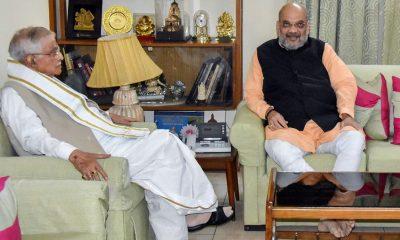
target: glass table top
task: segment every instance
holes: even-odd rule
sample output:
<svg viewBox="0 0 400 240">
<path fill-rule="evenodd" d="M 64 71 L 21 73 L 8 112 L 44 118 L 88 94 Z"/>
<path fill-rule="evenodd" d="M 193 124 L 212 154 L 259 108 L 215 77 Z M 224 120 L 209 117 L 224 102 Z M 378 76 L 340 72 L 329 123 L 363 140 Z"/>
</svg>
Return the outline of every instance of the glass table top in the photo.
<svg viewBox="0 0 400 240">
<path fill-rule="evenodd" d="M 293 206 L 300 207 L 321 207 L 328 206 L 333 207 L 338 206 L 343 207 L 386 207 L 395 208 L 400 207 L 400 173 L 357 173 L 353 172 L 331 173 L 300 173 L 278 172 L 275 178 L 275 193 L 274 206 L 281 207 L 289 207 Z"/>
</svg>

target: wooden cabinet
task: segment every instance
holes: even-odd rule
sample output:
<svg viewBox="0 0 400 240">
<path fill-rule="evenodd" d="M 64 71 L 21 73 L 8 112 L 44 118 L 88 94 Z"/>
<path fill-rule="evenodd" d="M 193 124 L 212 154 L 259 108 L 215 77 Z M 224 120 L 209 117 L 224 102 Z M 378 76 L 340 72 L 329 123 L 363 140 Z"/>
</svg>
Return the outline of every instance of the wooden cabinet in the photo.
<svg viewBox="0 0 400 240">
<path fill-rule="evenodd" d="M 160 106 L 143 106 L 144 110 L 164 110 L 185 111 L 194 110 L 198 111 L 211 110 L 224 110 L 235 109 L 237 105 L 242 99 L 242 0 L 230 0 L 235 2 L 236 11 L 235 28 L 236 36 L 235 41 L 228 43 L 218 43 L 214 39 L 209 43 L 203 44 L 191 41 L 187 42 L 153 42 L 141 41 L 143 47 L 156 64 L 163 70 L 167 83 L 171 84 L 176 80 L 180 80 L 184 82 L 186 86 L 185 96 L 187 95 L 192 87 L 194 82 L 203 62 L 210 57 L 218 55 L 222 56 L 230 62 L 232 69 L 232 74 L 231 93 L 232 99 L 229 103 L 221 105 L 189 105 L 185 104 Z M 89 53 L 94 59 L 96 50 L 96 40 L 92 39 L 66 39 L 66 32 L 67 15 L 66 8 L 67 0 L 49 0 L 49 7 L 50 29 L 58 34 L 58 43 L 63 46 L 68 45 L 72 45 L 83 53 Z M 218 4 L 218 0 L 214 4 Z"/>
</svg>

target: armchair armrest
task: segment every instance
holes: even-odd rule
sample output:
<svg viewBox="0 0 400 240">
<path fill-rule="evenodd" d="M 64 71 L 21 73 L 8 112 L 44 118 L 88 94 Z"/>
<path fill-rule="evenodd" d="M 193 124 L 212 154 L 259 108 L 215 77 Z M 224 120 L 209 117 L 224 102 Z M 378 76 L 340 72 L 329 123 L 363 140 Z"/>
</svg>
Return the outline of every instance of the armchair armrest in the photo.
<svg viewBox="0 0 400 240">
<path fill-rule="evenodd" d="M 12 176 L 13 179 L 58 180 L 77 180 L 84 181 L 81 175 L 70 162 L 61 159 L 41 156 L 39 157 L 0 157 L 0 175 L 7 175 Z M 112 157 L 107 159 L 99 159 L 98 161 L 101 165 L 109 177 L 108 185 L 109 189 L 109 204 L 110 210 L 126 210 L 131 207 L 133 198 L 130 194 L 138 194 L 131 186 L 130 178 L 128 172 L 128 164 L 125 158 Z M 143 196 L 135 196 L 135 198 L 144 197 L 143 193 L 139 193 Z"/>
<path fill-rule="evenodd" d="M 240 163 L 247 166 L 261 166 L 261 161 L 265 161 L 266 155 L 264 148 L 265 137 L 265 133 L 263 124 L 261 119 L 247 107 L 246 102 L 242 101 L 237 108 L 236 113 L 232 127 L 230 133 L 230 141 L 234 147 L 238 150 Z"/>
</svg>

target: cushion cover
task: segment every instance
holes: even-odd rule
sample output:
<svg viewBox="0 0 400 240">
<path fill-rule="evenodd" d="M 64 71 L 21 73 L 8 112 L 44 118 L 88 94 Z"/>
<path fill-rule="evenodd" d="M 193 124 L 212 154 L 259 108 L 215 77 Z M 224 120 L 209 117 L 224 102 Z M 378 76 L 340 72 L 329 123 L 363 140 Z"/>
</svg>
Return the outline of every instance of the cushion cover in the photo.
<svg viewBox="0 0 400 240">
<path fill-rule="evenodd" d="M 8 177 L 0 177 L 0 240 L 21 240 L 21 232 L 17 215 L 17 202 L 14 194 L 11 188 L 10 182 Z"/>
<path fill-rule="evenodd" d="M 394 76 L 392 77 L 393 91 L 392 97 L 393 111 L 393 125 L 394 129 L 393 138 L 392 144 L 400 144 L 400 77 Z"/>
<path fill-rule="evenodd" d="M 383 74 L 378 74 L 375 78 L 367 83 L 369 85 L 374 88 L 374 90 L 378 89 L 379 91 L 380 99 L 377 103 L 374 109 L 370 118 L 366 124 L 364 128 L 366 134 L 370 139 L 379 140 L 384 140 L 388 138 L 390 133 L 389 130 L 390 126 L 388 90 L 387 89 L 386 80 Z"/>
<path fill-rule="evenodd" d="M 367 83 L 360 82 L 358 89 L 355 105 L 355 120 L 363 127 L 365 126 L 369 119 L 377 103 L 380 99 L 380 95 L 375 91 L 369 87 Z"/>
</svg>

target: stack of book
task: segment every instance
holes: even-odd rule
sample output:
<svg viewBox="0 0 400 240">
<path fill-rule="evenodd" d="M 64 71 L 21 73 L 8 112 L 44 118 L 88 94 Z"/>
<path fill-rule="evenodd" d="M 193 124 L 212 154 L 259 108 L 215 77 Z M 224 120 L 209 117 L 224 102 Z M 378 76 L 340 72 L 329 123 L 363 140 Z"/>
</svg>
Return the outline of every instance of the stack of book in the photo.
<svg viewBox="0 0 400 240">
<path fill-rule="evenodd" d="M 228 102 L 231 97 L 230 95 L 231 89 L 231 76 L 232 70 L 229 63 L 225 59 L 221 57 L 217 57 L 215 58 L 211 58 L 207 60 L 203 63 L 201 68 L 196 78 L 196 80 L 187 98 L 186 103 L 191 104 L 198 103 L 198 86 L 203 83 L 205 87 L 205 104 L 224 104 Z"/>
<path fill-rule="evenodd" d="M 100 89 L 87 88 L 86 84 L 90 77 L 94 65 L 94 61 L 92 59 L 89 55 L 82 55 L 76 50 L 66 53 L 64 48 L 62 51 L 64 56 L 65 66 L 68 74 L 64 78 L 64 82 L 69 86 L 75 90 L 81 93 L 86 95 L 100 104 L 104 104 L 111 103 L 111 99 L 107 96 L 113 96 L 114 88 Z"/>
</svg>

